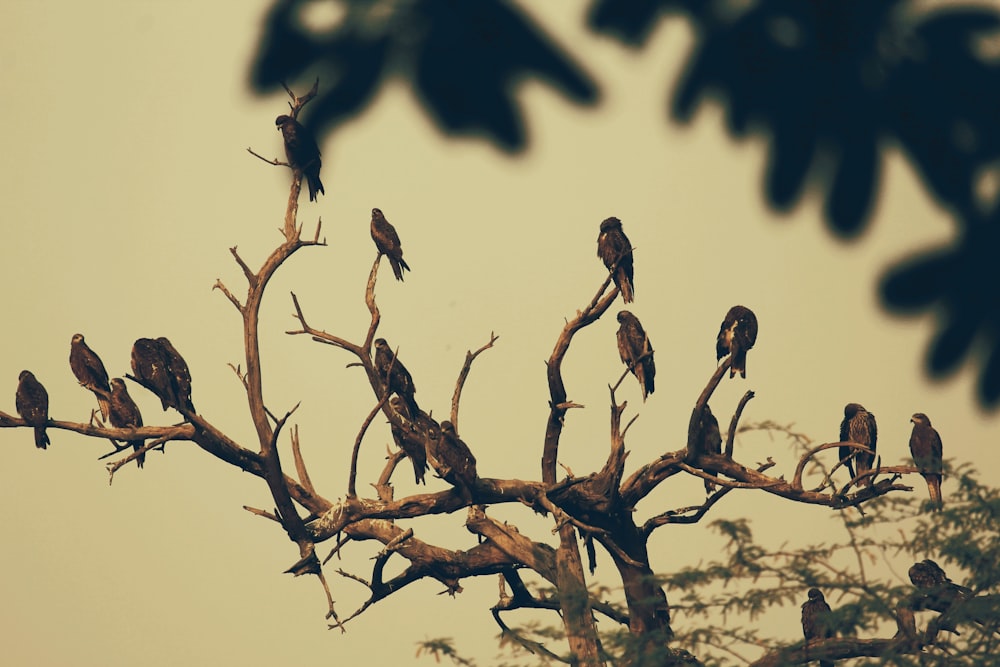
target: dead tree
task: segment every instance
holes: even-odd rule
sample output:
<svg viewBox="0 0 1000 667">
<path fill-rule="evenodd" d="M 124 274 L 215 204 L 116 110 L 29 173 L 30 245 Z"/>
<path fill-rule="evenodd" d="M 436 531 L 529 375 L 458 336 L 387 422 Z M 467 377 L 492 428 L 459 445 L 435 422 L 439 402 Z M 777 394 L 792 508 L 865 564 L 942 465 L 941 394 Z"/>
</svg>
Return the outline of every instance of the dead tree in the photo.
<svg viewBox="0 0 1000 667">
<path fill-rule="evenodd" d="M 214 285 L 242 316 L 245 365 L 233 367 L 244 388 L 257 442 L 239 443 L 212 423 L 210 401 L 200 400 L 203 412 L 178 407 L 185 420 L 180 424 L 114 428 L 93 417 L 88 424 L 49 418 L 47 428 L 74 432 L 116 445 L 108 469 L 113 476 L 125 464 L 172 441 L 191 441 L 216 459 L 258 477 L 269 489 L 275 510 L 246 509 L 277 524 L 298 549 L 287 573 L 316 576 L 325 592 L 330 628 L 339 627 L 418 579 L 435 579 L 453 594 L 460 591 L 462 579 L 486 575 L 500 577 L 500 600 L 491 610 L 503 632 L 513 634 L 501 616 L 520 609 L 554 610 L 564 627 L 572 663 L 582 665 L 606 664 L 594 622 L 600 616 L 629 629 L 642 653 L 660 651 L 662 665 L 690 661 L 690 656 L 664 649 L 671 635 L 670 607 L 646 545 L 652 533 L 666 526 L 699 522 L 723 497 L 735 492 L 769 493 L 793 502 L 839 509 L 858 507 L 879 496 L 912 489 L 900 482 L 902 475 L 919 472 L 914 467 L 876 467 L 874 484 L 806 489 L 801 480 L 806 463 L 819 452 L 855 443 L 826 443 L 805 453 L 792 480 L 767 475 L 774 462 L 749 467 L 736 459 L 733 444 L 744 406 L 754 395 L 748 391 L 732 413 L 721 451 L 706 451 L 703 434 L 710 398 L 731 367 L 726 357 L 695 398 L 685 442 L 665 443 L 662 454 L 625 475 L 626 440 L 633 417 L 610 386 L 608 452 L 603 468 L 584 474 L 559 474 L 558 463 L 564 424 L 575 407 L 561 373 L 575 336 L 599 320 L 621 295 L 610 270 L 593 295 L 559 331 L 546 366 L 549 414 L 541 446 L 541 470 L 536 480 L 495 479 L 475 465 L 476 442 L 461 440 L 458 428 L 462 391 L 475 359 L 497 343 L 496 335 L 465 358 L 445 420 L 439 422 L 416 405 L 413 394 L 393 379 L 400 362 L 394 350 L 384 368 L 373 350 L 381 318 L 374 292 L 383 255 L 377 254 L 367 280 L 364 299 L 371 318 L 364 340 L 353 341 L 313 326 L 297 296 L 291 295 L 296 326 L 286 333 L 307 338 L 363 369 L 373 402 L 353 443 L 347 488 L 315 489 L 303 458 L 296 429 L 286 427 L 296 408 L 278 414 L 264 403 L 258 318 L 267 285 L 278 269 L 300 249 L 325 246 L 320 221 L 309 237 L 297 221 L 302 172 L 295 168 L 279 244 L 255 271 L 233 247 L 229 250 L 247 282 L 244 296 L 219 281 Z M 394 451 L 372 486 L 357 485 L 357 469 L 367 430 L 380 413 L 408 446 L 424 447 L 430 467 L 447 483 L 446 488 L 395 499 L 391 480 L 406 451 Z M 367 586 L 368 600 L 342 618 L 335 611 L 326 564 L 330 557 L 365 541 L 376 543 L 373 569 L 365 576 L 338 570 L 345 584 Z M 639 525 L 634 511 L 658 486 L 680 473 L 710 482 L 713 491 L 697 504 L 661 509 Z M 394 521 L 464 511 L 470 546 L 458 551 L 424 541 L 416 528 L 401 529 Z M 597 545 L 611 558 L 624 590 L 626 612 L 589 593 L 584 554 L 592 571 Z M 513 503 L 551 518 L 558 547 L 533 539 L 509 523 L 490 517 L 491 507 Z M 873 655 L 891 640 L 829 640 L 828 657 Z M 522 579 L 521 572 L 530 571 L 557 592 L 553 597 L 533 594 Z M 810 651 L 782 654 L 781 660 L 802 662 L 821 654 L 823 646 L 811 646 Z M 292 119 L 316 94 L 316 86 L 302 98 L 289 91 Z M 0 428 L 33 428 L 26 420 L 0 412 Z M 393 556 L 406 562 L 400 573 L 387 578 L 384 566 Z M 554 656 L 550 650 L 528 639 L 514 636 L 524 647 Z M 322 562 L 316 548 L 327 542 L 334 546 Z M 288 434 L 285 454 L 278 454 L 283 434 Z M 126 445 L 144 439 L 139 450 Z M 154 389 L 139 378 L 131 378 L 150 390 Z M 292 166 L 275 159 L 270 164 Z"/>
</svg>

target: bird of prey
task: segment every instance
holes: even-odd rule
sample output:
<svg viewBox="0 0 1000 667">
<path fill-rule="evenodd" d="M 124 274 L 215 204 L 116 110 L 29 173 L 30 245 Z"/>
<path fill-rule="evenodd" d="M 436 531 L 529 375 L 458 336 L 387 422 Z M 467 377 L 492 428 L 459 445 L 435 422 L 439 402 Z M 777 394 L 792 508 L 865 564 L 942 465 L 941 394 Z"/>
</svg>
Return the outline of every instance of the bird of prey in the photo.
<svg viewBox="0 0 1000 667">
<path fill-rule="evenodd" d="M 721 324 L 716 343 L 717 361 L 731 353 L 730 379 L 738 371 L 742 378 L 746 378 L 746 356 L 748 351 L 754 347 L 758 331 L 758 326 L 756 316 L 750 309 L 739 304 L 730 308 Z"/>
<path fill-rule="evenodd" d="M 117 428 L 128 428 L 141 427 L 143 423 L 140 411 L 128 392 L 125 383 L 121 378 L 113 378 L 110 382 L 111 391 L 110 396 L 110 423 Z M 139 451 L 145 443 L 144 438 L 128 441 L 135 451 Z M 139 468 L 143 467 L 145 456 L 144 452 L 135 459 Z"/>
<path fill-rule="evenodd" d="M 911 566 L 908 571 L 910 581 L 918 590 L 918 598 L 914 607 L 918 609 L 930 609 L 943 614 L 950 610 L 957 604 L 963 603 L 973 597 L 971 589 L 952 582 L 941 567 L 934 560 L 926 559 Z M 950 622 L 941 623 L 941 628 L 953 632 L 957 631 L 954 624 Z M 973 619 L 980 623 L 983 619 Z"/>
<path fill-rule="evenodd" d="M 909 448 L 915 464 L 927 483 L 931 501 L 938 507 L 944 506 L 941 492 L 942 472 L 942 458 L 943 454 L 942 441 L 939 434 L 932 426 L 928 417 L 922 413 L 915 413 L 910 421 L 914 424 L 909 442 Z"/>
<path fill-rule="evenodd" d="M 612 275 L 615 283 L 619 289 L 625 304 L 632 302 L 634 297 L 634 277 L 632 247 L 629 240 L 623 231 L 621 221 L 615 217 L 610 217 L 601 222 L 598 240 L 598 249 L 597 254 Z"/>
<path fill-rule="evenodd" d="M 476 460 L 468 446 L 458 436 L 451 421 L 443 421 L 440 425 L 440 430 L 437 438 L 428 439 L 428 453 L 436 464 L 436 469 L 440 476 L 459 490 L 465 499 L 471 501 L 473 488 L 477 477 Z"/>
<path fill-rule="evenodd" d="M 135 340 L 131 353 L 131 366 L 134 376 L 145 386 L 152 391 L 160 398 L 163 411 L 169 407 L 177 404 L 177 399 L 174 387 L 174 383 L 163 348 L 156 340 L 145 338 Z"/>
<path fill-rule="evenodd" d="M 812 588 L 807 593 L 808 597 L 807 601 L 801 605 L 801 621 L 804 636 L 807 644 L 812 640 L 830 638 L 835 636 L 831 618 L 832 610 L 825 600 L 822 592 L 816 588 Z M 833 667 L 834 663 L 830 661 L 820 660 L 820 667 Z"/>
<path fill-rule="evenodd" d="M 166 337 L 160 337 L 155 340 L 160 346 L 173 387 L 173 391 L 176 398 L 175 408 L 182 413 L 195 412 L 191 394 L 191 374 L 185 361 Z"/>
<path fill-rule="evenodd" d="M 71 368 L 80 385 L 94 393 L 97 399 L 103 419 L 107 421 L 109 417 L 109 398 L 110 394 L 109 377 L 104 365 L 98 356 L 87 344 L 82 334 L 78 333 L 72 336 L 69 360 Z"/>
<path fill-rule="evenodd" d="M 877 428 L 875 416 L 858 403 L 848 403 L 844 409 L 844 418 L 841 423 L 840 430 L 840 441 L 857 443 L 870 449 L 871 453 L 860 451 L 843 445 L 839 449 L 840 460 L 845 462 L 852 479 L 861 474 L 871 470 L 876 457 Z M 871 486 L 873 477 L 869 476 L 862 481 L 867 486 Z M 852 460 L 856 461 L 856 471 L 852 464 Z"/>
<path fill-rule="evenodd" d="M 392 224 L 388 222 L 380 208 L 373 208 L 372 213 L 370 227 L 371 236 L 380 254 L 388 258 L 397 281 L 403 281 L 403 270 L 411 269 L 402 257 L 403 252 L 398 234 Z"/>
<path fill-rule="evenodd" d="M 316 201 L 318 193 L 326 194 L 319 176 L 321 165 L 320 151 L 311 133 L 294 118 L 287 115 L 280 115 L 275 120 L 276 128 L 282 132 L 286 155 L 288 162 L 293 169 L 301 172 L 307 181 L 309 192 L 310 201 Z"/>
<path fill-rule="evenodd" d="M 19 381 L 16 393 L 16 411 L 26 423 L 34 428 L 34 436 L 36 447 L 44 450 L 50 442 L 46 432 L 45 426 L 48 420 L 48 394 L 43 386 L 29 370 L 23 370 L 19 376 Z"/>
<path fill-rule="evenodd" d="M 411 413 L 408 406 L 398 395 L 391 397 L 389 401 L 390 407 L 406 421 L 406 427 L 400 427 L 392 424 L 391 429 L 394 440 L 399 447 L 403 450 L 411 461 L 414 470 L 416 483 L 426 483 L 424 479 L 428 466 L 425 442 L 428 432 L 433 425 L 431 418 L 421 411 L 414 417 Z"/>
<path fill-rule="evenodd" d="M 702 453 L 722 455 L 722 438 L 718 422 L 707 403 L 706 402 L 699 424 L 699 445 Z M 706 493 L 712 494 L 717 486 L 712 481 L 706 479 L 704 482 Z"/>
<path fill-rule="evenodd" d="M 395 393 L 406 402 L 411 414 L 416 414 L 420 411 L 414 399 L 415 389 L 412 377 L 406 368 L 390 348 L 386 340 L 378 337 L 374 342 L 375 351 L 374 366 L 388 393 Z"/>
<path fill-rule="evenodd" d="M 637 317 L 627 310 L 622 310 L 617 314 L 617 319 L 620 324 L 617 334 L 617 344 L 621 360 L 639 381 L 644 402 L 648 394 L 654 393 L 655 367 L 652 348 L 647 335 Z"/>
</svg>

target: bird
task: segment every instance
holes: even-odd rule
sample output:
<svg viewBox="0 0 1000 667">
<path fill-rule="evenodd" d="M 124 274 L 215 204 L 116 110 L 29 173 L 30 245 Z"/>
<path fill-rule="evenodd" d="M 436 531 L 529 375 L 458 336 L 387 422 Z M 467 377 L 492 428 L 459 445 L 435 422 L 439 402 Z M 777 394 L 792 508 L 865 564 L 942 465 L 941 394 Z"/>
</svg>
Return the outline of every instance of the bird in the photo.
<svg viewBox="0 0 1000 667">
<path fill-rule="evenodd" d="M 748 351 L 753 348 L 757 337 L 758 329 L 757 319 L 752 310 L 741 305 L 736 305 L 730 308 L 721 324 L 716 343 L 717 361 L 722 359 L 726 354 L 731 354 L 730 378 L 738 371 L 742 378 L 746 379 L 746 356 Z"/>
<path fill-rule="evenodd" d="M 110 394 L 109 377 L 104 365 L 98 355 L 88 346 L 82 334 L 77 333 L 72 336 L 69 360 L 71 368 L 80 385 L 94 393 L 97 399 L 103 419 L 107 421 L 109 417 L 109 398 Z"/>
<path fill-rule="evenodd" d="M 17 412 L 26 423 L 34 428 L 34 436 L 36 447 L 44 450 L 51 443 L 45 428 L 48 418 L 48 394 L 44 387 L 29 370 L 22 370 L 19 376 L 18 386 L 16 391 L 15 404 Z"/>
<path fill-rule="evenodd" d="M 282 133 L 286 155 L 289 165 L 295 170 L 300 171 L 307 180 L 310 201 L 316 201 L 318 194 L 326 194 L 319 175 L 321 166 L 320 151 L 311 133 L 294 118 L 287 115 L 280 115 L 275 119 L 275 124 Z"/>
<path fill-rule="evenodd" d="M 808 598 L 806 602 L 801 605 L 801 620 L 804 637 L 807 644 L 812 640 L 830 638 L 835 636 L 831 617 L 832 611 L 820 590 L 816 588 L 810 588 L 807 594 Z M 833 667 L 834 662 L 825 660 L 819 660 L 820 667 Z"/>
<path fill-rule="evenodd" d="M 617 344 L 621 360 L 639 381 L 644 402 L 649 394 L 654 393 L 655 366 L 653 356 L 653 349 L 646 333 L 637 317 L 627 310 L 622 310 L 617 314 L 617 319 L 620 324 L 617 334 Z"/>
<path fill-rule="evenodd" d="M 608 217 L 600 225 L 600 232 L 597 240 L 598 246 L 597 254 L 612 275 L 614 281 L 622 296 L 624 303 L 632 303 L 634 296 L 634 274 L 632 250 L 631 243 L 623 231 L 621 221 L 615 217 Z"/>
<path fill-rule="evenodd" d="M 419 410 L 414 397 L 415 389 L 412 377 L 409 372 L 391 349 L 384 338 L 379 338 L 374 341 L 375 350 L 374 367 L 379 377 L 385 385 L 387 393 L 395 393 L 406 402 L 411 414 L 417 414 Z"/>
<path fill-rule="evenodd" d="M 391 397 L 389 401 L 390 407 L 404 419 L 407 423 L 405 427 L 401 427 L 391 424 L 391 430 L 395 442 L 406 454 L 412 463 L 416 484 L 425 483 L 425 472 L 428 468 L 425 442 L 429 429 L 433 424 L 433 420 L 423 412 L 419 412 L 415 417 L 411 414 L 407 404 L 397 395 Z"/>
<path fill-rule="evenodd" d="M 171 374 L 165 352 L 160 344 L 155 340 L 147 338 L 140 338 L 135 341 L 131 353 L 131 368 L 136 379 L 148 389 L 152 391 L 160 398 L 163 411 L 169 407 L 177 404 L 177 399 Z"/>
<path fill-rule="evenodd" d="M 471 501 L 477 475 L 476 460 L 468 446 L 458 436 L 451 421 L 442 421 L 436 438 L 428 439 L 428 453 L 436 464 L 435 468 L 441 477 L 458 489 L 465 499 Z"/>
<path fill-rule="evenodd" d="M 706 403 L 703 410 L 699 424 L 699 434 L 700 442 L 698 443 L 703 453 L 721 455 L 722 453 L 722 438 L 718 422 L 707 403 Z M 706 493 L 713 493 L 716 487 L 715 483 L 705 478 L 704 482 Z"/>
<path fill-rule="evenodd" d="M 388 258 L 397 281 L 403 281 L 403 271 L 411 269 L 402 257 L 403 252 L 398 234 L 392 224 L 388 222 L 380 208 L 373 208 L 372 213 L 370 227 L 371 236 L 380 254 Z"/>
<path fill-rule="evenodd" d="M 973 598 L 972 589 L 953 583 L 941 567 L 934 561 L 930 559 L 913 564 L 908 571 L 909 579 L 918 591 L 918 597 L 915 601 L 915 609 L 930 609 L 945 615 L 954 606 Z M 940 628 L 953 632 L 957 631 L 953 622 L 948 621 L 941 624 Z M 978 622 L 983 622 L 983 619 L 973 618 Z"/>
<path fill-rule="evenodd" d="M 110 423 L 117 428 L 130 428 L 141 427 L 143 423 L 140 411 L 128 392 L 124 381 L 120 378 L 113 378 L 110 382 L 111 391 L 110 396 Z M 145 442 L 144 438 L 128 441 L 135 451 L 139 451 Z M 136 459 L 137 466 L 142 469 L 145 459 L 145 453 L 141 453 Z"/>
<path fill-rule="evenodd" d="M 932 426 L 929 418 L 924 413 L 914 413 L 911 418 L 913 426 L 909 442 L 909 448 L 915 464 L 927 483 L 930 498 L 933 504 L 939 508 L 943 506 L 943 502 L 941 490 L 942 474 L 942 458 L 943 454 L 942 441 L 938 432 Z"/>
<path fill-rule="evenodd" d="M 195 412 L 191 394 L 191 375 L 187 364 L 168 339 L 164 337 L 160 337 L 155 340 L 160 346 L 164 358 L 166 362 L 169 376 L 172 382 L 174 395 L 176 399 L 175 408 L 182 413 Z"/>
<path fill-rule="evenodd" d="M 853 442 L 867 447 L 872 453 L 857 450 L 848 446 L 840 446 L 839 451 L 840 460 L 845 462 L 853 481 L 855 477 L 871 470 L 876 456 L 877 428 L 875 416 L 858 403 L 848 403 L 844 409 L 844 418 L 841 423 L 840 430 L 840 442 Z M 863 483 L 867 486 L 872 486 L 872 476 L 868 476 L 863 479 Z M 852 464 L 852 460 L 856 461 L 856 471 Z"/>
</svg>

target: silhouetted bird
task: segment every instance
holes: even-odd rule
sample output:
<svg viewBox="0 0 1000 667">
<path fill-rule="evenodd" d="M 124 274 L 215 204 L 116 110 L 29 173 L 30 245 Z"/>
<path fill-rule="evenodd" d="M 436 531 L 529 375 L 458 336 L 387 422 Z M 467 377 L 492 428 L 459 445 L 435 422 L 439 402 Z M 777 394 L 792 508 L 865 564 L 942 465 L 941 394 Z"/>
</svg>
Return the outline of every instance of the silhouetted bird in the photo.
<svg viewBox="0 0 1000 667">
<path fill-rule="evenodd" d="M 439 475 L 457 489 L 465 499 L 471 501 L 477 475 L 476 460 L 468 446 L 458 436 L 450 421 L 444 421 L 440 423 L 439 437 L 428 440 L 428 453 L 436 464 L 436 469 Z"/>
<path fill-rule="evenodd" d="M 110 382 L 111 391 L 110 398 L 110 411 L 109 415 L 111 425 L 117 428 L 128 428 L 141 427 L 143 423 L 139 409 L 129 394 L 122 378 L 113 378 Z M 137 439 L 128 441 L 135 451 L 139 451 L 145 443 L 144 439 Z M 136 458 L 136 462 L 139 468 L 143 467 L 145 456 L 145 452 Z"/>
<path fill-rule="evenodd" d="M 835 636 L 831 615 L 832 611 L 821 591 L 816 588 L 811 588 L 808 592 L 808 600 L 801 605 L 801 621 L 804 636 L 807 644 L 812 640 L 831 638 Z M 834 662 L 826 660 L 819 660 L 820 667 L 833 667 Z"/>
<path fill-rule="evenodd" d="M 617 344 L 621 359 L 638 380 L 641 388 L 644 402 L 648 394 L 654 393 L 655 367 L 652 348 L 647 335 L 637 317 L 627 310 L 622 310 L 617 314 L 617 319 L 620 324 L 617 334 Z"/>
<path fill-rule="evenodd" d="M 392 267 L 393 272 L 397 280 L 403 281 L 403 270 L 410 270 L 410 268 L 402 257 L 403 253 L 400 240 L 394 227 L 387 220 L 379 208 L 373 208 L 370 226 L 371 236 L 376 245 L 379 253 L 387 257 Z"/>
<path fill-rule="evenodd" d="M 409 372 L 390 348 L 385 339 L 379 338 L 374 341 L 375 353 L 373 364 L 388 393 L 395 393 L 406 402 L 411 414 L 417 414 L 419 410 L 414 397 L 415 389 L 413 379 Z"/>
<path fill-rule="evenodd" d="M 722 454 L 722 438 L 718 422 L 707 403 L 702 413 L 699 425 L 699 434 L 700 440 L 699 444 L 701 451 L 707 454 Z M 706 493 L 713 493 L 716 487 L 715 483 L 706 479 L 704 482 Z"/>
<path fill-rule="evenodd" d="M 739 304 L 730 308 L 721 324 L 716 343 L 717 360 L 722 359 L 727 354 L 731 354 L 730 379 L 738 371 L 742 378 L 746 378 L 746 360 L 747 352 L 753 348 L 757 337 L 758 327 L 756 316 L 750 309 Z"/>
<path fill-rule="evenodd" d="M 160 337 L 155 340 L 161 347 L 173 387 L 173 391 L 176 398 L 175 408 L 182 413 L 195 411 L 192 400 L 191 385 L 191 374 L 185 361 L 166 337 Z"/>
<path fill-rule="evenodd" d="M 915 413 L 910 421 L 914 424 L 909 442 L 909 448 L 915 464 L 926 481 L 931 501 L 939 508 L 943 505 L 941 486 L 943 475 L 943 452 L 942 441 L 938 432 L 932 426 L 928 417 L 922 413 Z"/>
<path fill-rule="evenodd" d="M 598 240 L 598 248 L 597 255 L 612 274 L 614 282 L 619 289 L 625 303 L 633 302 L 634 295 L 634 278 L 632 248 L 631 243 L 623 231 L 621 221 L 615 217 L 610 217 L 601 222 Z"/>
<path fill-rule="evenodd" d="M 282 132 L 287 160 L 294 170 L 301 171 L 308 184 L 310 201 L 316 201 L 318 193 L 325 193 L 320 177 L 321 160 L 320 151 L 311 133 L 307 130 L 295 119 L 287 115 L 281 115 L 276 118 L 275 123 L 277 128 Z"/>
<path fill-rule="evenodd" d="M 395 442 L 406 454 L 413 466 L 416 483 L 424 483 L 425 472 L 428 467 L 425 441 L 429 430 L 433 424 L 433 420 L 423 412 L 418 412 L 415 417 L 411 414 L 408 405 L 396 394 L 389 399 L 390 407 L 406 420 L 406 426 L 402 428 L 391 423 L 391 430 Z"/>
<path fill-rule="evenodd" d="M 30 371 L 24 370 L 20 373 L 15 402 L 17 412 L 26 423 L 34 428 L 34 436 L 36 447 L 45 449 L 50 442 L 46 432 L 45 426 L 48 420 L 48 394 L 43 386 Z"/>
<path fill-rule="evenodd" d="M 876 457 L 877 429 L 875 416 L 858 403 L 848 403 L 844 409 L 844 416 L 840 428 L 840 441 L 857 443 L 870 449 L 871 453 L 860 451 L 843 445 L 839 449 L 840 460 L 845 462 L 852 479 L 861 474 L 871 470 Z M 861 482 L 868 486 L 872 484 L 872 476 L 868 476 Z M 856 461 L 856 471 L 851 461 Z"/>
<path fill-rule="evenodd" d="M 177 399 L 174 387 L 174 383 L 168 364 L 165 351 L 158 341 L 147 338 L 140 338 L 135 341 L 131 353 L 131 366 L 134 376 L 145 386 L 152 391 L 160 398 L 163 411 L 169 407 L 177 404 Z"/>
<path fill-rule="evenodd" d="M 71 368 L 80 385 L 94 393 L 97 398 L 103 419 L 107 421 L 109 417 L 109 399 L 110 395 L 109 376 L 100 358 L 86 343 L 82 334 L 77 333 L 72 338 L 69 360 Z"/>
</svg>

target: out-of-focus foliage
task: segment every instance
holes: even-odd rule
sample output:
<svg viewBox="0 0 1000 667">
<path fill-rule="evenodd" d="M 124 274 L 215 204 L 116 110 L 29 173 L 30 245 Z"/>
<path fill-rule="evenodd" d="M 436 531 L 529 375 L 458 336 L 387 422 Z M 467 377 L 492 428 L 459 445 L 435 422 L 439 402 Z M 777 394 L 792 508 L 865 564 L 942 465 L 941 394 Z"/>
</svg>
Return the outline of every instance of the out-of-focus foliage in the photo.
<svg viewBox="0 0 1000 667">
<path fill-rule="evenodd" d="M 692 26 L 696 42 L 669 105 L 674 120 L 690 123 L 702 100 L 710 96 L 726 107 L 728 128 L 734 136 L 762 135 L 770 146 L 763 186 L 768 200 L 779 212 L 793 208 L 810 188 L 822 191 L 829 228 L 842 239 L 855 239 L 866 227 L 879 191 L 883 150 L 899 149 L 908 157 L 931 195 L 954 217 L 959 239 L 945 251 L 906 260 L 890 270 L 882 286 L 883 303 L 892 311 L 907 314 L 936 313 L 940 323 L 925 365 L 934 377 L 954 373 L 970 353 L 980 359 L 979 401 L 987 407 L 1000 406 L 1000 298 L 990 277 L 1000 234 L 996 212 L 1000 174 L 1000 9 L 991 6 L 955 3 L 931 9 L 912 0 L 593 0 L 586 15 L 589 28 L 635 49 L 645 44 L 665 14 L 682 15 Z M 508 152 L 521 151 L 528 143 L 524 117 L 516 99 L 518 82 L 530 79 L 544 81 L 577 105 L 592 105 L 598 100 L 598 85 L 534 19 L 509 0 L 277 0 L 264 24 L 261 46 L 252 69 L 252 85 L 262 93 L 271 93 L 282 83 L 320 77 L 323 89 L 306 122 L 322 136 L 364 111 L 383 85 L 392 78 L 406 80 L 438 127 L 447 134 L 482 136 Z M 308 17 L 319 6 L 339 12 L 340 20 L 317 26 Z"/>
<path fill-rule="evenodd" d="M 516 97 L 516 84 L 531 78 L 547 83 L 578 104 L 594 104 L 599 93 L 592 79 L 537 25 L 515 6 L 502 0 L 347 0 L 334 3 L 344 16 L 332 26 L 310 26 L 307 13 L 319 3 L 297 0 L 278 0 L 265 21 L 263 40 L 252 71 L 253 87 L 262 92 L 272 92 L 282 83 L 318 76 L 323 83 L 321 94 L 311 107 L 308 121 L 317 132 L 328 132 L 363 111 L 387 80 L 394 76 L 408 82 L 440 129 L 449 134 L 483 135 L 506 151 L 518 151 L 526 145 L 524 122 Z"/>
</svg>

